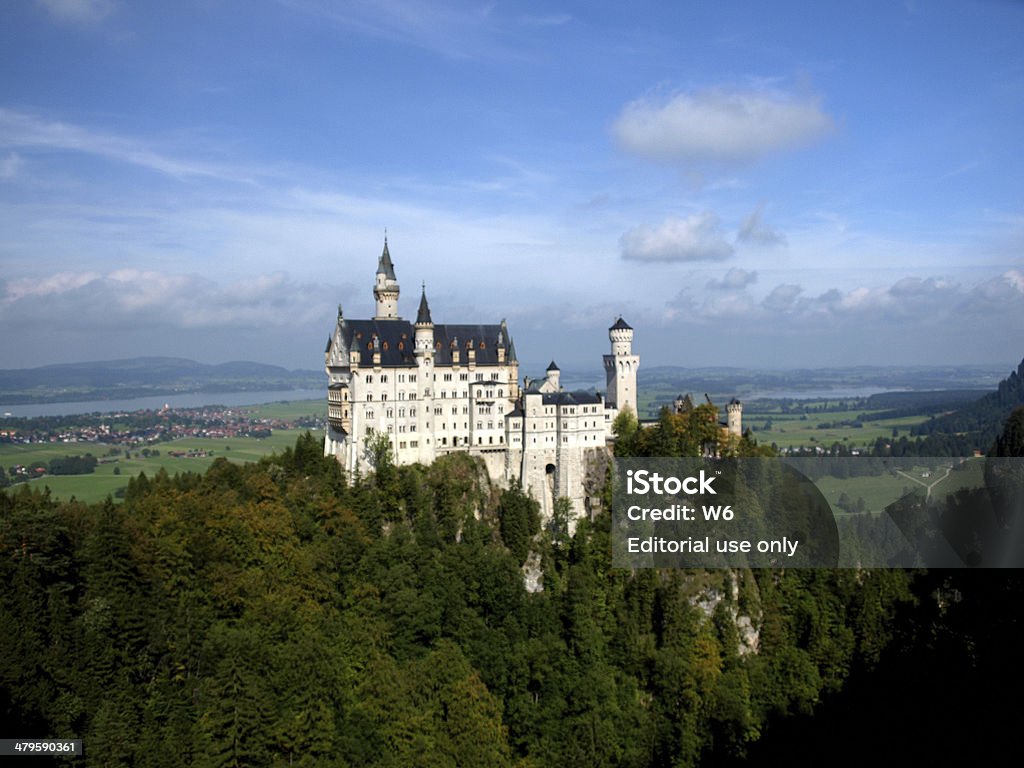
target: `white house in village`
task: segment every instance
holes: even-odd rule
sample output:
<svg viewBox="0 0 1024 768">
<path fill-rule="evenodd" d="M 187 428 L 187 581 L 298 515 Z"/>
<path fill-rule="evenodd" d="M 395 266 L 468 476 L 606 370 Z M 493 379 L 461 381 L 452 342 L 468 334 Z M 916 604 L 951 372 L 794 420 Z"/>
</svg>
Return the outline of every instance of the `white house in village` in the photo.
<svg viewBox="0 0 1024 768">
<path fill-rule="evenodd" d="M 430 463 L 439 456 L 454 451 L 466 451 L 483 459 L 492 479 L 505 482 L 518 478 L 523 488 L 541 502 L 543 514 L 550 515 L 554 499 L 563 496 L 572 500 L 575 515 L 585 508 L 584 479 L 588 466 L 605 458 L 613 420 L 627 406 L 637 413 L 637 372 L 640 360 L 632 351 L 633 329 L 620 317 L 610 328 L 611 353 L 604 356 L 607 394 L 562 389 L 558 367 L 553 361 L 542 379 L 525 378 L 521 387 L 515 347 L 505 320 L 489 324 L 441 324 L 433 321 L 424 288 L 414 323 L 398 316 L 399 287 L 386 238 L 373 289 L 377 311 L 374 319 L 346 319 L 339 304 L 337 320 L 324 352 L 328 383 L 328 423 L 324 453 L 335 456 L 348 472 L 369 470 L 367 437 L 385 433 L 391 444 L 396 463 Z"/>
</svg>

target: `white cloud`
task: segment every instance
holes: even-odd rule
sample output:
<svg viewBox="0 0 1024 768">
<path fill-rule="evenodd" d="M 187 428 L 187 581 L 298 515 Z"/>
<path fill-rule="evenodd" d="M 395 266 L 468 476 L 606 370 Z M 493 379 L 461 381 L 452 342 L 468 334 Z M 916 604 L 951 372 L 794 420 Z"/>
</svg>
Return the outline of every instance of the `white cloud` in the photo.
<svg viewBox="0 0 1024 768">
<path fill-rule="evenodd" d="M 300 285 L 283 273 L 260 275 L 228 285 L 221 285 L 200 276 L 125 268 L 102 274 L 94 272 L 62 273 L 40 280 L 21 279 L 9 281 L 0 288 L 0 319 L 6 327 L 23 326 L 58 317 L 73 321 L 76 331 L 117 329 L 126 325 L 173 329 L 219 329 L 227 327 L 281 327 L 324 320 L 334 299 L 331 288 L 324 285 Z"/>
<path fill-rule="evenodd" d="M 45 8 L 53 19 L 62 23 L 77 24 L 95 24 L 110 14 L 114 8 L 113 0 L 37 0 L 37 3 Z"/>
<path fill-rule="evenodd" d="M 764 204 L 762 203 L 745 219 L 738 232 L 737 241 L 756 245 L 769 246 L 782 245 L 786 243 L 785 236 L 763 223 L 763 216 Z"/>
<path fill-rule="evenodd" d="M 178 159 L 139 140 L 58 121 L 49 120 L 27 113 L 0 107 L 0 147 L 25 148 L 80 152 L 138 166 L 180 179 L 188 177 L 211 177 L 242 182 L 252 181 L 250 177 L 235 170 L 198 161 Z"/>
<path fill-rule="evenodd" d="M 762 306 L 770 312 L 776 313 L 787 312 L 791 310 L 795 307 L 797 299 L 804 290 L 801 286 L 793 284 L 780 284 L 774 288 L 762 302 Z"/>
<path fill-rule="evenodd" d="M 724 260 L 733 254 L 733 248 L 723 236 L 718 218 L 709 211 L 684 218 L 668 217 L 656 228 L 640 226 L 626 232 L 619 238 L 622 258 L 629 260 L 656 262 L 682 262 Z"/>
<path fill-rule="evenodd" d="M 614 135 L 626 149 L 642 156 L 671 162 L 702 160 L 747 161 L 774 152 L 807 144 L 830 131 L 834 124 L 816 100 L 772 91 L 734 90 L 717 89 L 692 93 L 678 93 L 667 99 L 645 97 L 625 105 L 613 126 Z"/>
<path fill-rule="evenodd" d="M 1011 269 L 998 276 L 983 282 L 974 287 L 964 301 L 963 309 L 976 314 L 988 312 L 992 308 L 997 308 L 1003 311 L 1008 319 L 1014 316 L 1014 310 L 1024 310 L 1024 271 L 1016 269 Z"/>
<path fill-rule="evenodd" d="M 4 302 L 12 302 L 24 298 L 39 298 L 62 293 L 82 287 L 99 278 L 99 274 L 94 272 L 74 273 L 62 272 L 44 278 L 34 279 L 24 278 L 8 281 L 5 286 L 5 295 L 0 299 Z"/>
<path fill-rule="evenodd" d="M 721 279 L 712 279 L 707 283 L 707 287 L 713 290 L 736 291 L 741 290 L 757 281 L 757 271 L 750 270 L 746 270 L 739 268 L 730 268 Z"/>
</svg>

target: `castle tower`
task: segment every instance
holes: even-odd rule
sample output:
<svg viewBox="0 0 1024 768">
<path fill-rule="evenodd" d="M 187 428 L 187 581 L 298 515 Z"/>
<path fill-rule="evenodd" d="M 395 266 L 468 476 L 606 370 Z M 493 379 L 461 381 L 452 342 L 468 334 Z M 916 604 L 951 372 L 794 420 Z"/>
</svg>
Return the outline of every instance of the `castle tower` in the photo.
<svg viewBox="0 0 1024 768">
<path fill-rule="evenodd" d="M 545 392 L 557 392 L 561 390 L 560 379 L 560 370 L 553 360 L 546 370 L 546 376 L 545 381 L 541 388 Z"/>
<path fill-rule="evenodd" d="M 433 355 L 434 341 L 434 328 L 425 292 L 425 284 L 424 284 L 415 325 L 415 356 Z"/>
<path fill-rule="evenodd" d="M 386 234 L 383 251 L 379 261 L 374 290 L 374 295 L 376 302 L 376 314 L 374 320 L 399 319 L 397 312 L 398 307 L 399 287 L 389 252 Z"/>
<path fill-rule="evenodd" d="M 418 460 L 422 463 L 430 463 L 435 457 L 434 447 L 428 437 L 430 433 L 431 414 L 433 410 L 432 390 L 433 370 L 435 358 L 435 339 L 434 326 L 426 296 L 424 283 L 414 329 L 414 350 L 418 376 L 417 395 L 420 405 L 417 421 L 417 430 L 422 437 L 418 441 Z"/>
<path fill-rule="evenodd" d="M 738 436 L 742 436 L 742 404 L 737 398 L 733 398 L 726 406 L 727 414 L 727 428 L 729 433 Z"/>
<path fill-rule="evenodd" d="M 607 390 L 607 403 L 621 412 L 628 406 L 638 416 L 637 399 L 637 374 L 640 358 L 632 353 L 633 329 L 620 317 L 609 329 L 609 338 L 611 342 L 611 353 L 603 357 L 606 374 Z"/>
</svg>

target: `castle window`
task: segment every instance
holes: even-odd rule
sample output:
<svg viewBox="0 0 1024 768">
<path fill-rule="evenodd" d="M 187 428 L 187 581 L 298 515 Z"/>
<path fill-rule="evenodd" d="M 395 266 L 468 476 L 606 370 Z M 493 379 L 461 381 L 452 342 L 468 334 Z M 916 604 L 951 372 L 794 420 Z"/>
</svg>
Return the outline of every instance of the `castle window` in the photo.
<svg viewBox="0 0 1024 768">
<path fill-rule="evenodd" d="M 416 417 L 417 413 L 416 409 L 417 408 L 413 407 L 409 409 L 409 413 L 410 417 Z"/>
<path fill-rule="evenodd" d="M 452 375 L 451 373 L 447 373 L 443 375 L 443 381 L 448 382 L 452 381 Z"/>
<path fill-rule="evenodd" d="M 460 376 L 460 381 L 468 381 L 468 374 L 466 373 L 461 373 Z"/>
<path fill-rule="evenodd" d="M 414 440 L 410 441 L 410 447 L 415 448 L 419 447 L 418 446 L 418 440 Z"/>
<path fill-rule="evenodd" d="M 479 349 L 482 350 L 486 349 L 486 343 L 483 341 L 481 341 L 479 345 Z"/>
<path fill-rule="evenodd" d="M 442 415 L 442 408 L 438 407 L 435 407 L 434 411 L 434 415 Z"/>
<path fill-rule="evenodd" d="M 369 384 L 373 383 L 373 376 L 371 375 L 366 375 L 365 380 L 366 383 Z"/>
<path fill-rule="evenodd" d="M 451 408 L 452 415 L 457 415 L 458 413 L 458 408 L 459 407 L 455 406 Z"/>
<path fill-rule="evenodd" d="M 400 384 L 405 382 L 405 374 L 398 374 L 398 376 L 397 380 Z"/>
<path fill-rule="evenodd" d="M 400 341 L 399 340 L 398 346 L 399 351 L 404 350 L 404 342 Z M 386 343 L 385 344 L 385 348 L 387 348 Z"/>
<path fill-rule="evenodd" d="M 406 414 L 406 412 L 404 408 L 400 408 L 398 412 L 398 414 L 400 418 L 404 418 Z"/>
<path fill-rule="evenodd" d="M 388 379 L 388 375 L 381 375 L 380 378 L 380 382 L 383 383 L 387 383 Z"/>
<path fill-rule="evenodd" d="M 367 419 L 371 420 L 374 419 L 374 411 L 371 409 L 367 409 L 365 413 Z"/>
<path fill-rule="evenodd" d="M 386 341 L 384 341 L 383 344 L 383 348 L 386 352 L 389 348 L 389 343 Z"/>
<path fill-rule="evenodd" d="M 393 409 L 387 409 L 386 412 L 386 417 L 389 418 L 393 418 L 394 413 Z"/>
<path fill-rule="evenodd" d="M 373 400 L 373 393 L 367 393 L 366 399 L 368 403 L 369 402 Z"/>
<path fill-rule="evenodd" d="M 497 392 L 497 396 L 500 397 L 498 398 L 503 397 L 503 389 L 498 389 Z"/>
<path fill-rule="evenodd" d="M 404 400 L 405 398 L 405 392 L 403 391 L 399 391 L 398 394 L 398 399 L 400 400 Z"/>
<path fill-rule="evenodd" d="M 410 383 L 414 383 L 418 380 L 416 374 L 409 374 L 409 379 L 408 379 Z"/>
<path fill-rule="evenodd" d="M 387 399 L 387 393 L 382 393 L 381 396 L 381 400 L 386 401 Z"/>
</svg>

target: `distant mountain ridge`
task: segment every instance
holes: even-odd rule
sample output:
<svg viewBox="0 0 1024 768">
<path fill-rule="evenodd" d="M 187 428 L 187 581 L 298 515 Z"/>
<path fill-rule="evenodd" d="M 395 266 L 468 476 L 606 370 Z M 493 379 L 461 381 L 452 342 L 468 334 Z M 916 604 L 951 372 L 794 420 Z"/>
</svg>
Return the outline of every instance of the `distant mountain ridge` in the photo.
<svg viewBox="0 0 1024 768">
<path fill-rule="evenodd" d="M 184 358 L 152 356 L 104 361 L 54 364 L 33 368 L 0 370 L 0 402 L 12 404 L 118 398 L 191 392 L 215 392 L 314 388 L 322 385 L 323 373 L 310 370 L 291 370 L 275 365 L 241 361 L 207 364 Z"/>
</svg>

